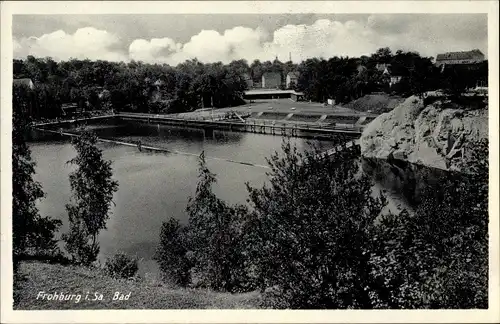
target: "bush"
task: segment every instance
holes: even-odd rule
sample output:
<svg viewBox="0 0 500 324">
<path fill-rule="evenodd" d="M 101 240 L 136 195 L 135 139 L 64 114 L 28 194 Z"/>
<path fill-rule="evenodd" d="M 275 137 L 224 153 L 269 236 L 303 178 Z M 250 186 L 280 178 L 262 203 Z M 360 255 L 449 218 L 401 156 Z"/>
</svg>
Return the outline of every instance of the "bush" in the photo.
<svg viewBox="0 0 500 324">
<path fill-rule="evenodd" d="M 187 255 L 189 244 L 186 231 L 186 227 L 181 226 L 177 219 L 172 218 L 168 221 L 163 223 L 160 235 L 160 243 L 155 254 L 155 259 L 159 265 L 165 280 L 181 286 L 186 286 L 191 283 L 191 278 L 190 274 L 191 264 Z"/>
<path fill-rule="evenodd" d="M 123 253 L 118 253 L 112 257 L 107 259 L 104 266 L 106 273 L 115 278 L 123 278 L 128 279 L 135 276 L 138 270 L 138 258 L 132 258 Z"/>
<path fill-rule="evenodd" d="M 253 226 L 249 232 L 246 246 L 251 247 L 251 260 L 255 260 L 262 289 L 273 287 L 267 291 L 265 300 L 274 308 L 310 309 L 367 308 L 372 307 L 369 295 L 370 280 L 368 263 L 370 255 L 371 233 L 374 221 L 385 204 L 385 200 L 371 198 L 371 183 L 366 177 L 359 174 L 359 166 L 356 160 L 360 153 L 355 149 L 345 149 L 333 159 L 325 159 L 317 155 L 317 151 L 300 153 L 288 143 L 283 144 L 283 156 L 275 154 L 269 162 L 271 169 L 269 177 L 270 186 L 259 189 L 249 187 L 251 204 L 253 208 L 252 218 Z"/>
<path fill-rule="evenodd" d="M 488 304 L 488 149 L 486 141 L 475 145 L 474 162 L 468 167 L 472 175 L 454 174 L 446 174 L 435 186 L 426 188 L 416 208 L 415 214 L 389 215 L 382 219 L 373 236 L 374 243 L 370 262 L 374 279 L 379 285 L 374 302 L 381 308 L 487 308 Z"/>
<path fill-rule="evenodd" d="M 200 157 L 200 174 L 195 196 L 190 198 L 187 210 L 189 221 L 186 226 L 181 226 L 177 220 L 171 219 L 163 224 L 160 236 L 160 244 L 156 252 L 155 259 L 158 263 L 165 279 L 182 286 L 191 285 L 197 287 L 204 287 L 219 291 L 239 292 L 255 290 L 254 269 L 248 261 L 243 233 L 248 212 L 247 207 L 239 205 L 232 206 L 219 199 L 212 191 L 212 185 L 216 180 L 215 175 L 207 169 L 203 153 Z"/>
<path fill-rule="evenodd" d="M 244 247 L 241 240 L 243 219 L 248 214 L 245 206 L 230 206 L 216 196 L 212 191 L 212 186 L 216 181 L 215 175 L 207 169 L 203 152 L 200 157 L 199 178 L 195 196 L 191 198 L 186 210 L 189 216 L 189 237 L 192 255 L 193 271 L 200 279 L 197 285 L 220 291 L 228 291 L 233 292 L 249 289 L 248 281 L 246 277 Z"/>
</svg>

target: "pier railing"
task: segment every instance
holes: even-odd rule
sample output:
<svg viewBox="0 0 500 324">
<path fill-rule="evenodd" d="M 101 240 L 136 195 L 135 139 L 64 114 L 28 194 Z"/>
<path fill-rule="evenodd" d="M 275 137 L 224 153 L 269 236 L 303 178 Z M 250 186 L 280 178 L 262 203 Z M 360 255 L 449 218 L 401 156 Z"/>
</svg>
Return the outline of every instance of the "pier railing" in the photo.
<svg viewBox="0 0 500 324">
<path fill-rule="evenodd" d="M 360 135 L 363 129 L 363 125 L 355 124 L 327 123 L 318 122 L 310 123 L 297 121 L 265 120 L 248 119 L 250 114 L 239 116 L 235 115 L 234 118 L 229 118 L 234 115 L 200 116 L 179 116 L 154 114 L 119 112 L 105 115 L 83 118 L 78 118 L 66 120 L 56 120 L 34 123 L 33 126 L 38 127 L 50 126 L 68 124 L 76 124 L 93 120 L 116 118 L 123 118 L 136 119 L 151 122 L 161 122 L 173 124 L 206 128 L 217 128 L 234 130 L 275 134 L 276 133 L 284 134 L 287 132 L 294 136 L 299 136 L 298 132 L 307 133 L 343 133 L 347 134 Z"/>
</svg>

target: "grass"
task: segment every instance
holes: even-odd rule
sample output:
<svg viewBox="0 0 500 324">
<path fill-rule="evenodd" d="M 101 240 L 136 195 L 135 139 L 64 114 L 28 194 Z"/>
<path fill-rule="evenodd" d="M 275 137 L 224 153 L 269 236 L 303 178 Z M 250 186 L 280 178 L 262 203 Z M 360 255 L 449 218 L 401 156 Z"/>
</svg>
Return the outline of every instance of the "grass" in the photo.
<svg viewBox="0 0 500 324">
<path fill-rule="evenodd" d="M 140 279 L 136 280 L 115 279 L 108 276 L 100 269 L 35 262 L 23 262 L 20 268 L 22 279 L 16 282 L 14 292 L 20 299 L 14 307 L 15 310 L 53 310 L 76 309 L 245 309 L 258 308 L 260 303 L 260 294 L 256 292 L 236 294 L 226 293 L 219 293 L 207 290 L 181 288 L 169 286 L 160 282 L 149 282 Z M 49 294 L 57 293 L 66 295 L 70 294 L 81 295 L 80 301 L 76 303 L 76 298 L 71 301 L 50 300 L 37 298 L 38 293 L 42 291 Z M 130 293 L 129 300 L 112 300 L 116 292 L 126 295 Z M 95 293 L 102 296 L 102 300 L 95 300 Z M 88 300 L 84 299 L 88 291 Z"/>
<path fill-rule="evenodd" d="M 365 112 L 370 111 L 373 113 L 382 113 L 390 111 L 405 100 L 403 98 L 396 96 L 391 96 L 387 94 L 370 94 L 357 99 L 346 104 L 345 107 L 359 111 Z"/>
<path fill-rule="evenodd" d="M 346 116 L 330 115 L 332 116 L 328 116 L 325 120 L 325 122 L 334 123 L 353 124 L 354 124 L 358 121 L 360 117 L 358 116 Z"/>
</svg>

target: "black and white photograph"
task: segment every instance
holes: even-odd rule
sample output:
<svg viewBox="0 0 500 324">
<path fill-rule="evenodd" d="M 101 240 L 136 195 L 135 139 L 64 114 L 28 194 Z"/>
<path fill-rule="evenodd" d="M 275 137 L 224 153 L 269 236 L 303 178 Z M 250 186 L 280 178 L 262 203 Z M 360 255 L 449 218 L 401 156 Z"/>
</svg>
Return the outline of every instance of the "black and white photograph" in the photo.
<svg viewBox="0 0 500 324">
<path fill-rule="evenodd" d="M 2 2 L 2 19 L 9 8 L 8 33 L 2 32 L 2 246 L 2 283 L 11 281 L 11 289 L 2 292 L 2 307 L 37 322 L 37 311 L 62 310 L 242 310 L 274 311 L 297 310 L 363 310 L 365 323 L 371 320 L 370 310 L 480 310 L 487 316 L 481 322 L 500 322 L 498 260 L 498 16 L 498 3 L 491 1 L 466 2 L 463 12 L 455 5 L 432 12 L 441 2 L 420 11 L 417 3 L 408 3 L 408 11 L 393 12 L 390 2 L 351 3 L 319 2 L 283 2 L 282 12 L 279 2 L 242 2 L 241 12 L 236 2 L 165 2 L 116 4 L 116 13 L 112 2 L 87 2 L 89 12 L 75 2 L 32 3 L 42 10 L 23 10 Z M 459 314 L 453 321 L 474 320 Z M 335 321 L 334 315 L 325 316 L 322 321 Z"/>
</svg>

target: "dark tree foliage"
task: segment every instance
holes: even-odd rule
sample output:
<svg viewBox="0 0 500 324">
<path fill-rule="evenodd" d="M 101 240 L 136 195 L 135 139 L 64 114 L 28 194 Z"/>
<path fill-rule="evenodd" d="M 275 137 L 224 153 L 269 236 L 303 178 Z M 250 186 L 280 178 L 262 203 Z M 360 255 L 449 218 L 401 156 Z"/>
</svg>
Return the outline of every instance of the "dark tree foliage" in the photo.
<svg viewBox="0 0 500 324">
<path fill-rule="evenodd" d="M 189 216 L 189 235 L 194 274 L 197 278 L 197 286 L 205 286 L 216 290 L 229 291 L 236 291 L 244 289 L 247 284 L 245 278 L 245 259 L 240 239 L 242 221 L 247 212 L 245 206 L 229 206 L 212 192 L 212 186 L 216 181 L 215 175 L 208 170 L 203 153 L 200 157 L 199 178 L 195 196 L 190 199 L 186 210 Z"/>
<path fill-rule="evenodd" d="M 19 262 L 24 256 L 29 255 L 33 256 L 42 254 L 46 255 L 57 254 L 58 250 L 54 236 L 61 224 L 61 220 L 54 220 L 49 217 L 41 217 L 35 202 L 44 197 L 44 193 L 40 184 L 33 179 L 35 172 L 35 163 L 32 159 L 30 150 L 26 143 L 25 137 L 28 130 L 30 103 L 30 90 L 23 87 L 14 87 L 13 92 L 12 154 L 12 170 L 13 200 L 12 204 L 13 236 L 13 258 L 15 272 Z"/>
<path fill-rule="evenodd" d="M 106 260 L 104 267 L 106 273 L 115 278 L 121 278 L 128 279 L 133 277 L 137 274 L 138 270 L 138 259 L 130 257 L 124 253 L 120 252 L 111 257 Z"/>
<path fill-rule="evenodd" d="M 488 151 L 487 140 L 473 144 L 474 160 L 467 175 L 451 174 L 442 177 L 438 185 L 426 189 L 414 215 L 389 215 L 384 217 L 373 238 L 375 243 L 371 262 L 374 276 L 382 288 L 373 294 L 376 304 L 382 308 L 488 308 Z"/>
<path fill-rule="evenodd" d="M 34 109 L 31 115 L 35 118 L 53 118 L 62 116 L 61 104 L 66 103 L 76 103 L 79 107 L 87 110 L 112 109 L 119 111 L 127 111 L 157 113 L 184 112 L 213 104 L 214 108 L 238 105 L 242 103 L 242 95 L 247 86 L 242 74 L 250 72 L 247 62 L 243 60 L 235 61 L 227 65 L 221 63 L 203 64 L 195 59 L 183 63 L 173 67 L 167 65 L 149 64 L 133 61 L 127 64 L 123 63 L 72 59 L 68 61 L 55 62 L 50 58 L 37 58 L 30 56 L 25 60 L 13 60 L 14 78 L 31 78 L 35 85 L 34 91 L 36 99 Z M 109 97 L 104 96 L 104 92 L 109 92 Z"/>
<path fill-rule="evenodd" d="M 355 160 L 359 154 L 356 149 L 348 149 L 336 155 L 334 159 L 323 158 L 314 151 L 306 151 L 303 155 L 288 143 L 283 144 L 283 156 L 276 154 L 268 161 L 272 169 L 269 175 L 270 185 L 259 189 L 248 187 L 252 209 L 252 221 L 251 232 L 247 233 L 252 244 L 252 259 L 256 260 L 260 281 L 264 287 L 273 288 L 268 292 L 271 299 L 269 306 L 283 308 L 372 308 L 368 290 L 370 284 L 369 265 L 372 225 L 385 203 L 383 198 L 372 198 L 371 193 L 371 183 L 364 175 L 360 174 L 359 165 Z"/>
<path fill-rule="evenodd" d="M 195 59 L 186 61 L 174 67 L 133 61 L 127 64 L 123 63 L 72 59 L 68 61 L 56 62 L 49 58 L 37 58 L 30 56 L 25 60 L 13 60 L 14 78 L 31 78 L 36 85 L 34 90 L 36 99 L 31 115 L 35 118 L 53 118 L 61 116 L 63 103 L 76 103 L 82 108 L 93 110 L 112 108 L 116 111 L 125 111 L 155 113 L 172 113 L 183 112 L 211 106 L 218 108 L 243 104 L 242 96 L 247 87 L 244 75 L 250 75 L 255 85 L 259 85 L 265 72 L 281 73 L 283 85 L 288 72 L 298 71 L 300 74 L 296 89 L 304 92 L 308 100 L 324 102 L 328 99 L 335 99 L 337 103 L 345 103 L 374 91 L 385 91 L 406 96 L 415 94 L 421 96 L 428 90 L 445 89 L 454 94 L 460 94 L 466 87 L 475 86 L 478 81 L 487 82 L 488 68 L 485 62 L 463 72 L 447 69 L 441 73 L 433 64 L 431 58 L 421 56 L 415 52 L 406 52 L 399 50 L 394 53 L 388 48 L 381 48 L 371 55 L 358 58 L 334 57 L 327 59 L 311 58 L 296 64 L 290 61 L 282 62 L 278 59 L 262 62 L 255 59 L 249 66 L 246 60 L 237 60 L 228 64 L 216 63 L 204 64 Z M 376 67 L 381 63 L 392 65 L 390 75 L 403 76 L 403 83 L 394 87 L 389 86 L 390 76 Z M 102 98 L 105 91 L 109 92 L 109 98 Z"/>
<path fill-rule="evenodd" d="M 246 207 L 240 205 L 230 206 L 216 196 L 212 191 L 212 186 L 216 181 L 215 175 L 208 171 L 203 152 L 200 157 L 199 180 L 195 195 L 190 198 L 186 211 L 189 217 L 188 225 L 182 227 L 176 219 L 171 219 L 163 224 L 160 236 L 160 243 L 156 252 L 155 259 L 158 263 L 166 281 L 170 281 L 183 286 L 205 287 L 219 291 L 238 292 L 251 290 L 255 288 L 255 282 L 252 276 L 252 269 L 249 264 L 242 236 L 242 232 L 245 218 L 248 212 Z"/>
<path fill-rule="evenodd" d="M 160 242 L 157 248 L 154 259 L 158 262 L 161 271 L 164 276 L 164 281 L 170 281 L 181 286 L 188 286 L 191 282 L 191 276 L 190 274 L 192 265 L 188 257 L 188 253 L 190 248 L 190 243 L 187 234 L 187 228 L 181 225 L 177 219 L 172 218 L 168 221 L 163 223 L 160 235 Z"/>
<path fill-rule="evenodd" d="M 260 289 L 263 293 L 265 307 L 302 309 L 443 308 L 486 308 L 488 301 L 488 142 L 475 143 L 469 147 L 474 158 L 468 175 L 449 174 L 423 192 L 412 214 L 405 211 L 396 216 L 382 211 L 386 203 L 384 196 L 373 197 L 372 184 L 360 170 L 358 149 L 346 149 L 331 158 L 325 158 L 316 150 L 301 153 L 286 140 L 280 154 L 274 154 L 270 159 L 269 184 L 259 189 L 248 186 L 250 207 L 227 205 L 211 191 L 216 177 L 207 168 L 202 154 L 200 161 L 200 177 L 195 196 L 191 199 L 187 210 L 190 217 L 188 225 L 182 228 L 175 219 L 164 224 L 157 259 L 163 271 L 181 285 L 193 284 L 223 291 L 242 291 Z"/>
<path fill-rule="evenodd" d="M 96 260 L 99 250 L 98 235 L 101 229 L 106 229 L 106 222 L 109 217 L 109 211 L 114 192 L 118 191 L 118 182 L 112 179 L 111 161 L 104 161 L 101 150 L 96 146 L 97 138 L 94 133 L 84 132 L 81 136 L 73 138 L 72 142 L 77 152 L 77 156 L 67 162 L 76 166 L 76 170 L 70 173 L 69 179 L 72 193 L 71 202 L 65 206 L 69 214 L 70 228 L 69 232 L 63 235 L 63 239 L 66 243 L 66 249 L 71 255 L 74 262 L 88 265 Z"/>
</svg>

